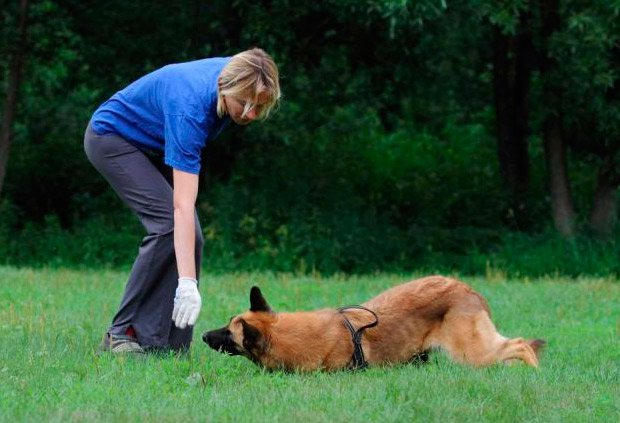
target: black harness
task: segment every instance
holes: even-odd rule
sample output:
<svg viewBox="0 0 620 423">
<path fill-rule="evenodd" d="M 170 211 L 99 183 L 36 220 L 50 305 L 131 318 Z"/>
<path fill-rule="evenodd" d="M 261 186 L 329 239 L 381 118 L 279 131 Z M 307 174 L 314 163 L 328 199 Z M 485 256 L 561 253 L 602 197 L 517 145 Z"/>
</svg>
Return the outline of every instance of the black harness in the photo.
<svg viewBox="0 0 620 423">
<path fill-rule="evenodd" d="M 348 368 L 352 370 L 359 370 L 364 369 L 369 365 L 365 359 L 361 341 L 364 330 L 376 326 L 378 323 L 378 318 L 375 312 L 365 307 L 357 305 L 348 306 L 339 308 L 338 311 L 343 317 L 345 325 L 351 334 L 354 347 L 353 356 Z M 358 309 L 366 311 L 370 313 L 375 317 L 375 321 L 356 330 L 343 312 L 350 309 Z"/>
</svg>

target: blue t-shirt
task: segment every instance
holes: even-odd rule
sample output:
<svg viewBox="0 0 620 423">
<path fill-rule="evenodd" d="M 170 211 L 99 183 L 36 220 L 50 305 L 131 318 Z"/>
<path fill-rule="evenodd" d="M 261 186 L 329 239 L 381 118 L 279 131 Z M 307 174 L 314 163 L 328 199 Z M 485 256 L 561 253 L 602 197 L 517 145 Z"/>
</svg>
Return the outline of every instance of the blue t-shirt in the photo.
<svg viewBox="0 0 620 423">
<path fill-rule="evenodd" d="M 91 120 L 91 128 L 99 135 L 110 133 L 116 134 L 142 148 L 163 152 L 165 163 L 173 168 L 195 174 L 200 173 L 201 151 L 209 140 L 214 139 L 230 121 L 229 117 L 219 118 L 216 111 L 217 101 L 217 79 L 223 67 L 231 59 L 226 57 L 203 59 L 190 62 L 168 65 L 144 76 L 115 94 L 98 108 Z"/>
</svg>

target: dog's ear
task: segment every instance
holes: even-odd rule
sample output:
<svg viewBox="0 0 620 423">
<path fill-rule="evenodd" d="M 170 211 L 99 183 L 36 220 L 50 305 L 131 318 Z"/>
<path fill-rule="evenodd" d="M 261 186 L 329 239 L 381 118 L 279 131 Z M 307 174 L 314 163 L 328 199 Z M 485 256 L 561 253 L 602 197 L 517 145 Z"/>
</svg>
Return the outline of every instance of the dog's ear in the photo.
<svg viewBox="0 0 620 423">
<path fill-rule="evenodd" d="M 260 290 L 257 286 L 252 286 L 250 293 L 250 311 L 255 312 L 271 312 L 272 310 L 263 296 Z"/>
<path fill-rule="evenodd" d="M 265 350 L 266 342 L 265 338 L 261 332 L 257 328 L 252 325 L 248 323 L 243 319 L 239 319 L 242 325 L 243 331 L 243 345 L 244 349 L 254 356 L 261 354 Z"/>
</svg>

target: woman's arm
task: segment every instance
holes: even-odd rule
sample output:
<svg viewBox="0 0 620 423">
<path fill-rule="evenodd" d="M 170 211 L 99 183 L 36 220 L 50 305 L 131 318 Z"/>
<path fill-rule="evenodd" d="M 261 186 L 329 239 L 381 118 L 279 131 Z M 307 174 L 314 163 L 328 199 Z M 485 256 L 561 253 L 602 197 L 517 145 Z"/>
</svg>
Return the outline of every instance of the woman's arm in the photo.
<svg viewBox="0 0 620 423">
<path fill-rule="evenodd" d="M 195 256 L 195 205 L 198 188 L 198 175 L 185 172 L 174 169 L 173 174 L 174 192 L 173 196 L 174 214 L 174 244 L 179 277 L 178 284 L 175 294 L 172 318 L 176 326 L 182 329 L 195 324 L 201 307 L 201 298 L 197 288 Z"/>
<path fill-rule="evenodd" d="M 173 173 L 174 195 L 173 193 L 174 216 L 174 244 L 179 277 L 187 277 L 196 279 L 195 250 L 195 205 L 197 196 L 199 179 L 198 175 L 189 173 L 174 169 Z"/>
</svg>

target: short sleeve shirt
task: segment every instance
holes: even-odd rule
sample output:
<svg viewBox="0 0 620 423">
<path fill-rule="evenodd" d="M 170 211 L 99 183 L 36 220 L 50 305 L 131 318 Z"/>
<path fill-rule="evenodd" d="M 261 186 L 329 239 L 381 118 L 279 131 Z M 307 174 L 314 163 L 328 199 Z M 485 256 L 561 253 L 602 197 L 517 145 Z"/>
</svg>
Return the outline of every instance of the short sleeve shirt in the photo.
<svg viewBox="0 0 620 423">
<path fill-rule="evenodd" d="M 217 101 L 217 78 L 230 57 L 204 59 L 195 61 L 168 65 L 144 76 L 115 94 L 98 108 L 91 120 L 91 127 L 99 135 L 110 133 L 117 134 L 140 148 L 164 153 L 164 163 L 176 169 L 195 174 L 200 172 L 201 153 L 207 142 L 217 136 L 230 121 L 228 117 L 219 118 L 216 111 Z"/>
</svg>

